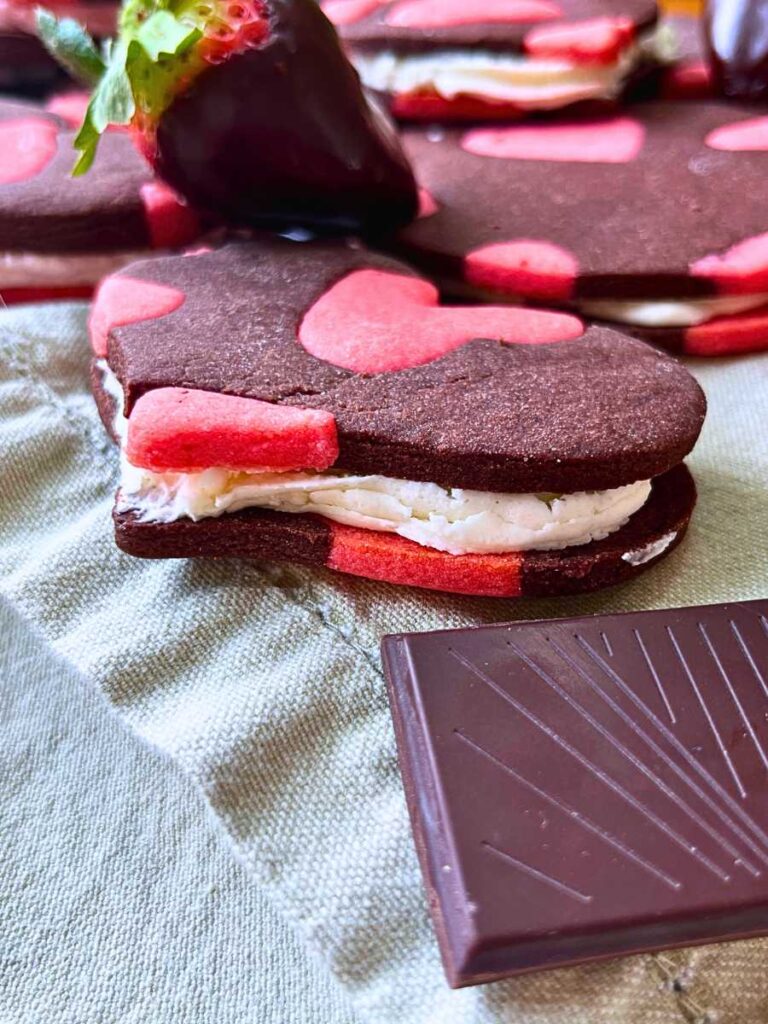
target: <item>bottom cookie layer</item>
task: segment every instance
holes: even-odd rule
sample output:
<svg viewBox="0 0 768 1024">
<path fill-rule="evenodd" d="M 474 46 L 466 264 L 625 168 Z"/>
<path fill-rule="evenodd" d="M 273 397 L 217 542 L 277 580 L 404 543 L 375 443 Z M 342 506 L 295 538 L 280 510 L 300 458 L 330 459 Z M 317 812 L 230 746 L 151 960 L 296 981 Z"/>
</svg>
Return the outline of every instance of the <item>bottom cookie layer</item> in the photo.
<svg viewBox="0 0 768 1024">
<path fill-rule="evenodd" d="M 632 578 L 671 551 L 683 537 L 696 501 L 696 488 L 688 469 L 682 464 L 655 480 L 650 499 L 625 527 L 601 541 L 560 551 L 513 553 L 498 555 L 450 555 L 389 534 L 351 528 L 311 515 L 296 515 L 251 509 L 195 522 L 186 518 L 169 523 L 145 522 L 132 511 L 114 513 L 117 546 L 131 555 L 147 558 L 236 557 L 324 566 L 352 575 L 439 591 L 501 597 L 572 594 L 600 589 Z"/>
<path fill-rule="evenodd" d="M 0 297 L 6 305 L 36 302 L 57 301 L 85 298 L 89 298 L 93 295 L 94 285 L 72 285 L 74 286 L 22 288 L 6 288 L 0 289 Z"/>
<path fill-rule="evenodd" d="M 644 341 L 672 351 L 698 357 L 723 357 L 768 351 L 768 306 L 763 306 L 742 313 L 718 317 L 695 326 L 671 328 L 648 328 L 636 326 L 624 326 L 623 331 Z"/>
</svg>

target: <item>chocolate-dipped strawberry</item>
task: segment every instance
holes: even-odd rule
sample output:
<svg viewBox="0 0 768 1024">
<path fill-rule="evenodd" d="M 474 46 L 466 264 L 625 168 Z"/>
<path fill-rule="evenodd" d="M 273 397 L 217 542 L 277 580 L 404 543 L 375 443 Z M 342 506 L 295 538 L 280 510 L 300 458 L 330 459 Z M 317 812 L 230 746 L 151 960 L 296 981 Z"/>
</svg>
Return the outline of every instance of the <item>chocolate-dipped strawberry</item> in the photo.
<svg viewBox="0 0 768 1024">
<path fill-rule="evenodd" d="M 110 123 L 130 124 L 140 147 L 160 175 L 191 202 L 235 223 L 283 227 L 301 225 L 324 230 L 372 232 L 384 225 L 409 222 L 416 210 L 416 184 L 391 123 L 365 96 L 354 70 L 344 56 L 333 28 L 313 0 L 130 0 L 123 9 L 119 34 L 92 99 L 77 145 L 81 155 L 76 171 L 88 170 L 101 134 Z"/>
</svg>

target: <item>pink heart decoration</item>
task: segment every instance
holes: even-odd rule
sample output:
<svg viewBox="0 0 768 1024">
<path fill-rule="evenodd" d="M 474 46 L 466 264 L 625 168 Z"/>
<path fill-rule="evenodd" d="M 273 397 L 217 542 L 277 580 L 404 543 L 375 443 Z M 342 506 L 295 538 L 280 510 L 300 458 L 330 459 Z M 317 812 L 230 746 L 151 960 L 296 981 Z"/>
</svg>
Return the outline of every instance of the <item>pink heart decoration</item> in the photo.
<svg viewBox="0 0 768 1024">
<path fill-rule="evenodd" d="M 185 293 L 171 287 L 126 276 L 108 277 L 101 283 L 94 299 L 89 320 L 89 335 L 93 351 L 97 357 L 106 358 L 108 335 L 112 328 L 144 320 L 157 318 L 170 314 L 185 302 Z"/>
<path fill-rule="evenodd" d="M 385 20 L 389 26 L 405 28 L 437 28 L 471 24 L 494 23 L 530 23 L 562 17 L 562 8 L 552 0 L 403 0 L 389 9 Z"/>
<path fill-rule="evenodd" d="M 323 11 L 326 16 L 334 25 L 341 26 L 354 23 L 364 19 L 374 12 L 384 0 L 326 0 L 321 5 Z"/>
<path fill-rule="evenodd" d="M 553 243 L 536 240 L 516 240 L 507 242 L 491 244 L 470 252 L 465 258 L 464 275 L 467 282 L 476 287 L 505 295 L 538 300 L 563 301 L 570 298 L 578 271 L 578 262 L 572 254 Z"/>
<path fill-rule="evenodd" d="M 54 157 L 57 149 L 57 128 L 55 123 L 40 118 L 30 117 L 11 120 L 0 123 L 0 185 L 12 184 L 31 179 L 40 173 Z"/>
<path fill-rule="evenodd" d="M 156 472 L 200 472 L 212 466 L 233 470 L 285 471 L 329 468 L 338 458 L 338 441 L 334 416 L 329 412 L 277 405 L 253 399 L 193 389 L 160 387 L 138 398 L 129 418 L 126 454 L 132 464 Z"/>
<path fill-rule="evenodd" d="M 419 206 L 417 216 L 419 218 L 425 218 L 433 215 L 438 212 L 439 206 L 434 198 L 427 189 L 420 187 L 418 191 L 419 197 Z"/>
<path fill-rule="evenodd" d="M 149 229 L 152 248 L 177 248 L 188 244 L 199 236 L 201 228 L 197 214 L 168 186 L 159 180 L 142 184 L 140 191 Z"/>
<path fill-rule="evenodd" d="M 693 276 L 708 278 L 716 284 L 719 291 L 728 294 L 752 294 L 768 291 L 768 232 L 742 241 L 728 249 L 725 253 L 705 256 L 691 265 L 690 271 Z"/>
<path fill-rule="evenodd" d="M 480 156 L 507 159 L 616 164 L 631 162 L 641 151 L 645 137 L 644 125 L 632 117 L 616 117 L 607 120 L 539 125 L 519 125 L 501 128 L 476 129 L 465 134 L 460 144 L 466 151 Z"/>
<path fill-rule="evenodd" d="M 768 151 L 768 117 L 763 116 L 720 126 L 708 134 L 705 141 L 708 146 L 714 149 L 734 152 L 745 151 Z"/>
<path fill-rule="evenodd" d="M 537 27 L 530 30 L 525 36 L 524 47 L 528 54 L 538 59 L 557 59 L 579 64 L 609 64 L 617 60 L 621 53 L 633 40 L 635 31 L 633 22 L 625 17 L 602 17 L 574 23 Z"/>
<path fill-rule="evenodd" d="M 299 328 L 299 342 L 313 356 L 354 372 L 371 374 L 401 370 L 431 362 L 473 339 L 491 338 L 509 343 L 540 344 L 576 339 L 583 334 L 584 326 L 578 318 L 569 315 L 512 307 L 440 307 L 437 289 L 423 279 L 374 270 L 362 270 L 351 273 L 329 289 L 306 314 Z"/>
</svg>

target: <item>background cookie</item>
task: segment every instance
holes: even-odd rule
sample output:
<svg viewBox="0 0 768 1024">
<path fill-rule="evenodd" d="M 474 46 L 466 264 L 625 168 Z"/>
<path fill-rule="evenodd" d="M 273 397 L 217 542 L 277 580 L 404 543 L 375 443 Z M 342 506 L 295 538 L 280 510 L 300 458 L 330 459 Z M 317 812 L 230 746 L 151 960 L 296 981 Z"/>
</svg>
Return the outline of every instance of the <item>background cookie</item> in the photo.
<svg viewBox="0 0 768 1024">
<path fill-rule="evenodd" d="M 34 106 L 0 101 L 0 292 L 6 301 L 89 293 L 99 278 L 148 250 L 183 245 L 197 237 L 201 229 L 197 216 L 151 173 L 126 136 L 110 135 L 105 141 L 102 163 L 89 179 L 72 179 L 73 133 L 63 129 L 61 119 Z"/>
<path fill-rule="evenodd" d="M 653 54 L 652 36 L 657 16 L 656 3 L 639 0 L 476 0 L 470 4 L 456 0 L 326 0 L 322 7 L 335 24 L 365 84 L 391 98 L 394 113 L 404 118 L 421 120 L 466 119 L 496 119 L 528 111 L 556 109 L 585 101 L 617 99 L 628 81 Z"/>
<path fill-rule="evenodd" d="M 448 292 L 498 299 L 505 296 L 573 308 L 589 316 L 630 324 L 640 332 L 659 328 L 668 344 L 701 354 L 757 349 L 768 342 L 768 218 L 763 200 L 768 159 L 768 121 L 748 108 L 711 102 L 699 104 L 653 103 L 633 106 L 624 113 L 597 120 L 442 132 L 408 130 L 405 141 L 423 191 L 423 215 L 394 238 L 393 248 L 443 282 Z"/>
</svg>

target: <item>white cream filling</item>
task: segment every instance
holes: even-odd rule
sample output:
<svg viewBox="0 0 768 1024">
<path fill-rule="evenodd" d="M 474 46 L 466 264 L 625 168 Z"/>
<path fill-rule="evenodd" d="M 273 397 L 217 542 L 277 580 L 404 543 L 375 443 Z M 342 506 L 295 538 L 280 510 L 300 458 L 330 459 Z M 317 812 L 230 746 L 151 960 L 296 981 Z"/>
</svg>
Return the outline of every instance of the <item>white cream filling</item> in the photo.
<svg viewBox="0 0 768 1024">
<path fill-rule="evenodd" d="M 759 293 L 752 295 L 728 296 L 706 299 L 676 300 L 600 300 L 578 303 L 578 311 L 585 316 L 648 327 L 692 326 L 704 323 L 718 316 L 733 315 L 768 304 L 768 293 Z"/>
<path fill-rule="evenodd" d="M 670 546 L 674 542 L 678 535 L 678 531 L 673 531 L 664 535 L 660 538 L 641 548 L 625 552 L 622 556 L 622 560 L 635 567 L 643 565 L 662 555 Z"/>
<path fill-rule="evenodd" d="M 549 109 L 585 99 L 612 99 L 617 96 L 626 77 L 645 53 L 655 53 L 656 33 L 652 31 L 624 51 L 617 61 L 606 65 L 577 63 L 564 60 L 535 59 L 521 55 L 469 50 L 450 50 L 404 56 L 388 51 L 373 55 L 353 54 L 353 61 L 364 84 L 374 90 L 401 96 L 427 89 L 448 100 L 464 95 L 514 103 L 525 109 Z"/>
<path fill-rule="evenodd" d="M 215 467 L 200 473 L 156 473 L 133 466 L 123 454 L 118 509 L 136 511 L 144 521 L 169 522 L 182 518 L 198 520 L 248 508 L 263 508 L 288 513 L 315 513 L 342 524 L 399 535 L 421 545 L 455 555 L 533 550 L 555 550 L 600 540 L 622 527 L 649 498 L 652 484 L 647 480 L 608 490 L 560 495 L 502 494 L 396 479 L 376 474 L 354 475 L 332 470 L 317 473 L 299 472 L 275 473 L 232 471 Z M 123 402 L 122 388 L 104 361 L 100 363 L 105 387 L 118 404 L 114 430 L 124 443 L 127 433 L 127 421 L 122 414 Z"/>
<path fill-rule="evenodd" d="M 0 288 L 55 287 L 94 285 L 103 277 L 134 261 L 146 258 L 149 254 L 149 250 L 81 254 L 59 253 L 10 252 L 0 253 Z"/>
</svg>

